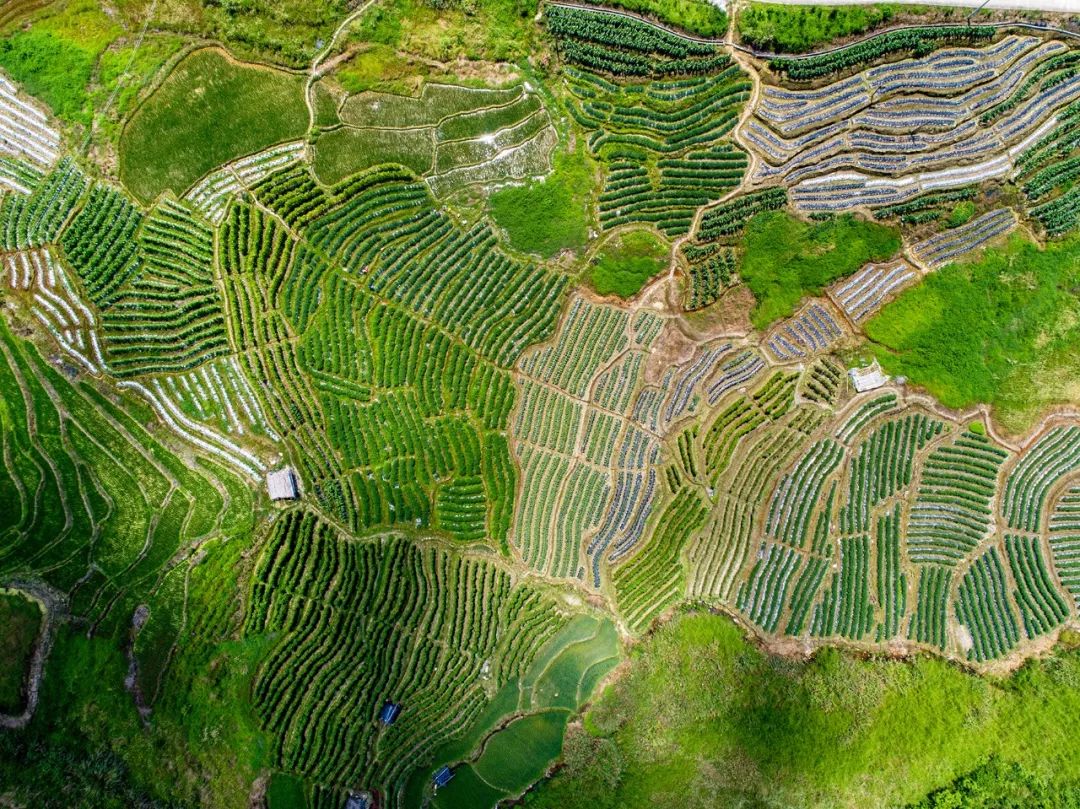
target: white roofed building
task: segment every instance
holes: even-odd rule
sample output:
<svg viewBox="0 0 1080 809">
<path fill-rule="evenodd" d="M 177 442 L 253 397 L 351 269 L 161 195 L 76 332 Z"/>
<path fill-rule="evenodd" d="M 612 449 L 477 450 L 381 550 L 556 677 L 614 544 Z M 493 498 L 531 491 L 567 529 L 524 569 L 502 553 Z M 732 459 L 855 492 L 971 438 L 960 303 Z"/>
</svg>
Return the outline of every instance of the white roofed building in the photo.
<svg viewBox="0 0 1080 809">
<path fill-rule="evenodd" d="M 266 478 L 267 482 L 268 493 L 271 500 L 294 500 L 298 498 L 299 494 L 298 480 L 294 471 L 290 466 L 280 470 L 268 473 Z"/>
<path fill-rule="evenodd" d="M 857 392 L 863 392 L 879 388 L 888 383 L 889 377 L 883 373 L 878 361 L 874 360 L 869 366 L 849 369 L 848 374 Z"/>
</svg>

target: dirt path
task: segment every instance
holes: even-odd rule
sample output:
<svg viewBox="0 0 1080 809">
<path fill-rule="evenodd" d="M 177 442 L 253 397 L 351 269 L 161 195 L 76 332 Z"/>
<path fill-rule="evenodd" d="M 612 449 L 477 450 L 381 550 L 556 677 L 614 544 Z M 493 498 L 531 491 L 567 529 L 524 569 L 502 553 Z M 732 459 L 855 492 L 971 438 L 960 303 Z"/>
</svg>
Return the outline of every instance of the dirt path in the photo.
<svg viewBox="0 0 1080 809">
<path fill-rule="evenodd" d="M 4 583 L 6 587 L 23 592 L 41 605 L 43 615 L 42 629 L 34 648 L 27 680 L 27 699 L 23 712 L 17 715 L 0 714 L 0 728 L 21 729 L 29 723 L 36 709 L 39 700 L 40 686 L 46 662 L 55 638 L 56 626 L 67 614 L 67 606 L 63 595 L 44 583 L 26 580 L 12 580 Z"/>
<path fill-rule="evenodd" d="M 333 53 L 339 39 L 352 23 L 361 16 L 374 4 L 375 0 L 366 0 L 343 20 L 332 34 L 325 48 L 314 57 L 305 86 L 305 102 L 309 115 L 309 132 L 314 129 L 316 118 L 313 94 L 315 82 L 323 75 L 322 63 Z M 337 64 L 332 60 L 331 64 Z"/>
</svg>

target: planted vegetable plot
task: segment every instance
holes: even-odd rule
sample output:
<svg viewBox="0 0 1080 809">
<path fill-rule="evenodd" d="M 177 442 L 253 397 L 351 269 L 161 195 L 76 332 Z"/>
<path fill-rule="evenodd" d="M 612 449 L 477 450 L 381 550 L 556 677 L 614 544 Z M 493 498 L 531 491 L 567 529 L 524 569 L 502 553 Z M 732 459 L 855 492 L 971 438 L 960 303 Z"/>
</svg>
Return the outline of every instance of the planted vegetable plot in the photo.
<svg viewBox="0 0 1080 809">
<path fill-rule="evenodd" d="M 539 95 L 523 84 L 508 90 L 491 90 L 430 83 L 425 84 L 418 98 L 370 91 L 349 97 L 340 108 L 340 123 L 320 132 L 314 144 L 314 170 L 321 181 L 333 184 L 358 171 L 384 163 L 399 163 L 426 177 L 432 191 L 441 196 L 473 184 L 522 180 L 547 174 L 551 167 L 551 153 L 559 139 Z"/>
<path fill-rule="evenodd" d="M 805 212 L 842 211 L 857 207 L 900 207 L 922 193 L 956 188 L 991 179 L 1010 177 L 1027 161 L 1032 175 L 1037 164 L 1024 154 L 1052 131 L 1063 111 L 1080 96 L 1080 80 L 1074 75 L 1073 56 L 1063 43 L 1026 36 L 1007 36 L 996 43 L 979 47 L 945 48 L 923 57 L 866 68 L 856 74 L 811 91 L 765 86 L 751 118 L 739 129 L 739 138 L 763 158 L 752 179 L 757 183 L 782 181 L 792 187 L 792 202 Z M 870 52 L 856 59 L 859 48 L 837 51 L 835 67 L 810 67 L 814 59 L 783 61 L 791 76 L 829 76 L 836 70 L 874 57 Z M 1036 200 L 1053 186 L 1053 181 L 1031 180 L 1028 195 Z M 986 37 L 993 29 L 963 29 L 972 38 Z M 891 35 L 886 34 L 868 41 L 884 43 Z M 919 36 L 914 30 L 895 36 Z"/>
<path fill-rule="evenodd" d="M 603 189 L 599 197 L 599 219 L 605 229 L 628 223 L 650 223 L 671 237 L 687 233 L 696 209 L 721 197 L 739 185 L 747 165 L 747 156 L 726 137 L 736 124 L 740 108 L 749 96 L 750 84 L 738 66 L 711 44 L 696 43 L 644 23 L 615 17 L 604 11 L 548 4 L 544 21 L 555 36 L 563 59 L 575 66 L 564 69 L 565 82 L 573 97 L 571 112 L 588 134 L 589 150 L 607 165 Z"/>
<path fill-rule="evenodd" d="M 909 28 L 808 58 L 773 61 L 606 9 L 546 3 L 530 57 L 515 66 L 462 57 L 413 59 L 412 47 L 479 48 L 456 27 L 506 26 L 486 9 L 437 15 L 445 41 L 420 17 L 397 33 L 383 29 L 386 8 L 361 11 L 303 74 L 236 62 L 217 49 L 183 50 L 122 128 L 98 109 L 84 148 L 64 142 L 44 109 L 0 78 L 0 504 L 0 579 L 46 584 L 66 610 L 64 664 L 132 687 L 122 698 L 156 752 L 186 744 L 161 734 L 179 726 L 204 745 L 191 767 L 231 762 L 267 782 L 270 809 L 290 801 L 337 809 L 370 793 L 386 808 L 482 806 L 521 798 L 578 730 L 575 717 L 635 640 L 684 607 L 725 611 L 776 646 L 810 651 L 837 642 L 869 654 L 934 652 L 987 672 L 1006 668 L 1052 641 L 1080 604 L 1080 428 L 1071 414 L 1077 275 L 1069 233 L 1080 220 L 1080 52 L 1052 36 L 978 27 Z M 1004 422 L 992 387 L 1002 377 L 1058 385 L 1027 433 Z M 927 368 L 972 369 L 980 359 L 979 396 L 930 396 Z M 115 718 L 78 701 L 64 710 L 102 723 L 89 740 L 118 738 Z M 231 806 L 200 777 L 175 779 Z M 528 184 L 555 169 L 548 180 L 485 200 L 500 185 Z M 118 186 L 104 143 L 116 129 Z M 58 727 L 50 705 L 30 729 Z M 106 82 L 118 55 L 108 50 L 99 71 Z M 185 694 L 210 695 L 188 716 Z"/>
</svg>

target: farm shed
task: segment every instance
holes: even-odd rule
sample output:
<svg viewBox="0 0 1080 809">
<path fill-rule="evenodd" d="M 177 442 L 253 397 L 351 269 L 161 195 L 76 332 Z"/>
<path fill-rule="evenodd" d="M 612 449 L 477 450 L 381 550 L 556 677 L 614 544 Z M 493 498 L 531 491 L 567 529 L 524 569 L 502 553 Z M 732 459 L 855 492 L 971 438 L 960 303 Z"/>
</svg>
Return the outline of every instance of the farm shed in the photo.
<svg viewBox="0 0 1080 809">
<path fill-rule="evenodd" d="M 449 783 L 455 775 L 448 765 L 444 765 L 433 774 L 433 781 L 436 787 L 442 787 Z"/>
<path fill-rule="evenodd" d="M 294 471 L 290 466 L 283 469 L 268 473 L 266 478 L 268 493 L 271 500 L 294 500 L 298 498 L 298 481 Z"/>
<path fill-rule="evenodd" d="M 350 792 L 346 801 L 344 809 L 371 809 L 374 805 L 373 796 L 368 792 L 365 791 L 361 792 Z"/>
<path fill-rule="evenodd" d="M 379 717 L 380 721 L 385 725 L 390 725 L 397 719 L 402 709 L 401 705 L 387 700 L 383 705 Z"/>
<path fill-rule="evenodd" d="M 882 371 L 876 359 L 871 365 L 861 368 L 853 368 L 849 370 L 849 376 L 857 392 L 863 392 L 876 389 L 885 385 L 890 380 Z"/>
</svg>

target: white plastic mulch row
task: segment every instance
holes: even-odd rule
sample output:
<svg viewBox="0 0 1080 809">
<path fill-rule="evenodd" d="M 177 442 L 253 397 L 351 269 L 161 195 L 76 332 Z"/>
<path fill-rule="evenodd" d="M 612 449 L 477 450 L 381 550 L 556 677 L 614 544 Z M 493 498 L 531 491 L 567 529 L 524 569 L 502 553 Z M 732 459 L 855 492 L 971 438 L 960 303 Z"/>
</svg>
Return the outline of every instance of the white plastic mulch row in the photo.
<svg viewBox="0 0 1080 809">
<path fill-rule="evenodd" d="M 15 85 L 0 75 L 0 153 L 28 160 L 41 167 L 48 167 L 57 160 L 60 148 L 60 137 L 58 131 L 51 126 L 45 113 L 39 108 L 21 98 Z"/>
<path fill-rule="evenodd" d="M 852 321 L 858 323 L 868 318 L 884 305 L 891 297 L 916 281 L 919 275 L 917 270 L 903 258 L 884 264 L 868 264 L 853 276 L 837 283 L 828 291 L 830 296 Z"/>
<path fill-rule="evenodd" d="M 191 203 L 214 224 L 219 224 L 230 196 L 255 184 L 277 170 L 302 159 L 304 155 L 305 145 L 302 140 L 278 145 L 264 151 L 238 159 L 210 173 L 185 194 L 184 198 Z"/>
<path fill-rule="evenodd" d="M 779 361 L 783 362 L 796 360 L 826 351 L 846 334 L 843 326 L 825 304 L 819 301 L 811 301 L 797 314 L 776 326 L 766 337 L 765 345 L 771 354 Z"/>
<path fill-rule="evenodd" d="M 989 212 L 960 227 L 936 235 L 913 246 L 912 254 L 929 266 L 936 268 L 942 266 L 952 260 L 977 250 L 989 241 L 1013 229 L 1017 224 L 1017 218 L 1015 213 L 1010 207 Z"/>
<path fill-rule="evenodd" d="M 98 338 L 96 318 L 76 293 L 61 263 L 55 260 L 49 250 L 45 249 L 8 253 L 3 260 L 3 278 L 11 289 L 30 292 L 31 310 L 34 316 L 53 337 L 62 349 L 84 369 L 93 375 L 107 369 Z"/>
</svg>

